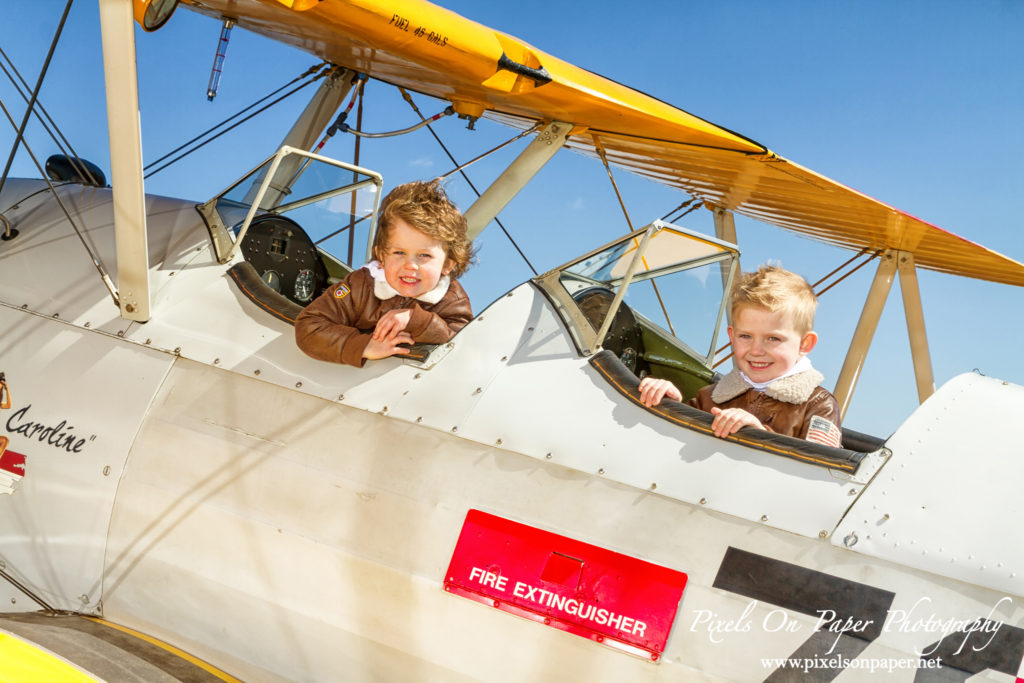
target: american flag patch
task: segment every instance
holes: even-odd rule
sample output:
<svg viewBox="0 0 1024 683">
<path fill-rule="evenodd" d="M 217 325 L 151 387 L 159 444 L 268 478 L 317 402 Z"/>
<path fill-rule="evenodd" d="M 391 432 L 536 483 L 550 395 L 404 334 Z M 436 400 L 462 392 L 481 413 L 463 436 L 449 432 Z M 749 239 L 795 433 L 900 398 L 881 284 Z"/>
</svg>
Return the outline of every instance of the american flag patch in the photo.
<svg viewBox="0 0 1024 683">
<path fill-rule="evenodd" d="M 837 448 L 841 447 L 841 429 L 826 418 L 819 415 L 814 415 L 811 419 L 806 437 L 806 440 L 813 441 Z"/>
<path fill-rule="evenodd" d="M 350 293 L 350 288 L 344 284 L 340 284 L 334 292 L 334 297 L 338 299 L 343 298 Z"/>
</svg>

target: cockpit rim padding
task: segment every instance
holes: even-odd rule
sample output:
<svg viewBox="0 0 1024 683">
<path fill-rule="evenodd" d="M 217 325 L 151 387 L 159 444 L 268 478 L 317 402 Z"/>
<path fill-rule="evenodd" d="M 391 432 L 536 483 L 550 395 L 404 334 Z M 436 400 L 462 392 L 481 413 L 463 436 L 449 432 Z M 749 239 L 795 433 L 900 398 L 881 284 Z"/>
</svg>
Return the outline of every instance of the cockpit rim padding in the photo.
<svg viewBox="0 0 1024 683">
<path fill-rule="evenodd" d="M 867 454 L 841 448 L 834 448 L 800 439 L 748 427 L 744 427 L 724 439 L 746 446 L 814 465 L 854 473 Z M 665 399 L 656 407 L 645 407 L 640 399 L 638 378 L 630 372 L 613 353 L 603 350 L 593 356 L 589 362 L 618 392 L 643 409 L 682 427 L 705 434 L 712 434 L 711 425 L 713 419 L 710 414 L 676 401 Z"/>
<path fill-rule="evenodd" d="M 240 261 L 230 268 L 227 272 L 243 294 L 260 308 L 292 326 L 303 308 L 272 288 L 261 278 L 253 265 L 246 261 Z"/>
</svg>

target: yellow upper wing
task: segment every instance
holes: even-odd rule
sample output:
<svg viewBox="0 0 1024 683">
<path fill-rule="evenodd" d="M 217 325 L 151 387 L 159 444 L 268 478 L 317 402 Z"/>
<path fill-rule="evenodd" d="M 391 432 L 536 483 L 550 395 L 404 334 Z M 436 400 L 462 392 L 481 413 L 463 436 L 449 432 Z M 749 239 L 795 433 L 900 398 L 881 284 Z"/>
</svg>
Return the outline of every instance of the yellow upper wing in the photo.
<svg viewBox="0 0 1024 683">
<path fill-rule="evenodd" d="M 964 239 L 780 157 L 754 141 L 703 120 L 671 105 L 553 57 L 517 39 L 420 0 L 204 0 L 190 8 L 214 16 L 230 16 L 241 26 L 381 80 L 450 101 L 459 113 L 492 118 L 521 127 L 540 121 L 560 120 L 575 125 L 568 146 L 594 154 L 596 138 L 612 163 L 734 211 L 845 248 L 896 249 L 912 252 L 919 267 L 1003 283 L 1024 285 L 1024 264 Z"/>
</svg>

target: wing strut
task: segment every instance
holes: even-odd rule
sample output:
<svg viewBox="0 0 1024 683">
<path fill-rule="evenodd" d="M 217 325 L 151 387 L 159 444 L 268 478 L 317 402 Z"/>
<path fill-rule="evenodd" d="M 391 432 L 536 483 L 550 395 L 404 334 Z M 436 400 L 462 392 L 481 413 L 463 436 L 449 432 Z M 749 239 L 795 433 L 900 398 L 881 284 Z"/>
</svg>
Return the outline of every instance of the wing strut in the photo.
<svg viewBox="0 0 1024 683">
<path fill-rule="evenodd" d="M 521 154 L 504 171 L 465 213 L 468 226 L 467 236 L 473 240 L 500 212 L 565 143 L 572 124 L 557 121 L 547 124 Z"/>
<path fill-rule="evenodd" d="M 907 322 L 919 398 L 922 403 L 934 390 L 934 383 L 924 324 L 923 312 L 912 253 L 895 250 L 886 250 L 882 256 L 836 385 L 835 395 L 840 407 L 841 414 L 844 418 L 894 278 L 899 274 Z"/>
<path fill-rule="evenodd" d="M 731 244 L 738 246 L 734 215 L 732 211 L 720 206 L 716 206 L 712 211 L 715 225 L 716 237 Z M 723 270 L 721 274 L 723 283 L 723 287 L 727 287 L 730 276 L 729 272 Z M 726 306 L 727 325 L 731 325 L 731 306 Z M 737 256 L 736 265 L 736 269 L 738 273 L 742 271 L 739 258 Z M 729 296 L 730 294 L 727 290 L 725 295 Z"/>
<path fill-rule="evenodd" d="M 150 318 L 150 294 L 146 212 L 142 170 L 141 135 L 138 97 L 133 6 L 131 0 L 99 0 L 111 165 L 111 179 L 118 274 L 118 297 L 122 318 L 144 322 Z"/>
</svg>

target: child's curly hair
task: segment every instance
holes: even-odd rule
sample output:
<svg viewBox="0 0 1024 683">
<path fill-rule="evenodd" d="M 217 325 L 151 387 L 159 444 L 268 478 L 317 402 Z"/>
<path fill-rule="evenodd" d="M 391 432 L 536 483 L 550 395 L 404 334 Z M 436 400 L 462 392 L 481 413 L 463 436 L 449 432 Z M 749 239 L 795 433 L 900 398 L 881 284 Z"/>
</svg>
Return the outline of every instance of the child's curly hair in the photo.
<svg viewBox="0 0 1024 683">
<path fill-rule="evenodd" d="M 467 237 L 467 223 L 463 215 L 448 197 L 439 180 L 435 179 L 430 181 L 415 181 L 396 186 L 382 201 L 378 217 L 378 226 L 373 245 L 373 253 L 380 261 L 388 242 L 390 230 L 396 219 L 401 219 L 414 228 L 443 243 L 446 255 L 454 263 L 450 275 L 455 279 L 464 273 L 472 261 L 472 242 Z"/>
</svg>

